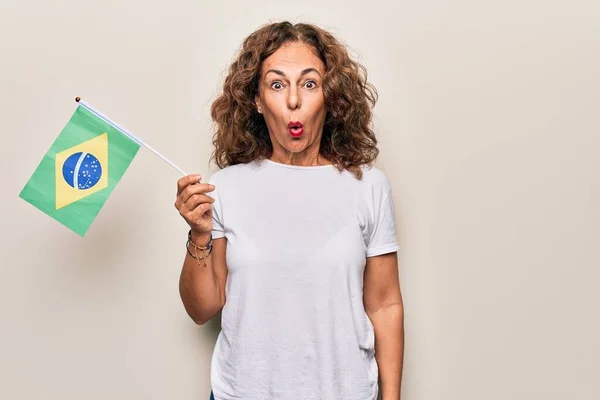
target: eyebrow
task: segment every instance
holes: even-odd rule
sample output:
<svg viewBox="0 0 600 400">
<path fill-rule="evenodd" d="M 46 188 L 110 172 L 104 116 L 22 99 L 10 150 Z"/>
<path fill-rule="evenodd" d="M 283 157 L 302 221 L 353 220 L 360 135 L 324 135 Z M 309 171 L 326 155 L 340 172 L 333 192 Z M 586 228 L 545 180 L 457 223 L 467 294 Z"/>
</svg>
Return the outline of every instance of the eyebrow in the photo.
<svg viewBox="0 0 600 400">
<path fill-rule="evenodd" d="M 316 72 L 320 77 L 321 75 L 317 69 L 311 67 L 303 70 L 300 75 L 303 76 L 311 72 Z M 274 73 L 281 76 L 285 77 L 286 76 L 284 72 L 279 70 L 274 69 L 270 69 L 265 73 L 265 77 L 268 73 Z"/>
</svg>

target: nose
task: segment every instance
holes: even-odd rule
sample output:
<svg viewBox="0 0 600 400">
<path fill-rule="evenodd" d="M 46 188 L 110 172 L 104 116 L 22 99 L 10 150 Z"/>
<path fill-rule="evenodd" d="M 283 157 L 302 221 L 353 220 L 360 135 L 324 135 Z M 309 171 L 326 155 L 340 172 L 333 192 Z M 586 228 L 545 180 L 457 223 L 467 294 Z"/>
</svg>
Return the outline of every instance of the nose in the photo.
<svg viewBox="0 0 600 400">
<path fill-rule="evenodd" d="M 299 90 L 293 85 L 291 85 L 290 88 L 288 95 L 287 103 L 289 109 L 291 110 L 295 110 L 301 107 L 301 98 Z"/>
</svg>

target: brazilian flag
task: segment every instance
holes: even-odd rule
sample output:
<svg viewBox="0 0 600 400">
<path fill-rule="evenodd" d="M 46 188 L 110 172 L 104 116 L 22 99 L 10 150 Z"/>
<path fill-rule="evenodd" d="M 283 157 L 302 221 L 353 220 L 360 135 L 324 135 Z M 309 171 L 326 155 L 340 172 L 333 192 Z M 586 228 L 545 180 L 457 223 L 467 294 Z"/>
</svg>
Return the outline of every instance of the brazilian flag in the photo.
<svg viewBox="0 0 600 400">
<path fill-rule="evenodd" d="M 68 122 L 45 155 L 19 195 L 23 199 L 83 237 L 111 193 L 124 174 L 140 148 L 140 144 L 88 109 L 79 105 Z"/>
</svg>

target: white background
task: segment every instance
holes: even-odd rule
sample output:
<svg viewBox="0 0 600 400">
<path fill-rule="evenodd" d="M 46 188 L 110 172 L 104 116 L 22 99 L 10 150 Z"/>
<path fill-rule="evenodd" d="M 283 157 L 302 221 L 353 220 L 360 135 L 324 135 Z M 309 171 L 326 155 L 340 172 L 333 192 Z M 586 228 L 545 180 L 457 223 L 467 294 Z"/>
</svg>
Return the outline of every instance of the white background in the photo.
<svg viewBox="0 0 600 400">
<path fill-rule="evenodd" d="M 143 148 L 83 239 L 19 198 L 18 194 L 74 110 L 77 95 L 162 152 L 187 172 L 209 176 L 212 128 L 208 109 L 243 38 L 261 25 L 282 19 L 319 24 L 345 41 L 353 55 L 366 66 L 380 96 L 374 121 L 381 147 L 379 165 L 392 181 L 401 243 L 400 268 L 406 311 L 406 350 L 403 400 L 583 400 L 600 398 L 599 370 L 600 198 L 600 12 L 596 1 L 370 1 L 234 2 L 110 0 L 104 1 L 0 0 L 0 94 L 2 206 L 0 289 L 0 399 L 208 399 L 210 359 L 219 321 L 198 327 L 186 316 L 177 290 L 187 228 L 173 206 L 178 172 Z"/>
</svg>

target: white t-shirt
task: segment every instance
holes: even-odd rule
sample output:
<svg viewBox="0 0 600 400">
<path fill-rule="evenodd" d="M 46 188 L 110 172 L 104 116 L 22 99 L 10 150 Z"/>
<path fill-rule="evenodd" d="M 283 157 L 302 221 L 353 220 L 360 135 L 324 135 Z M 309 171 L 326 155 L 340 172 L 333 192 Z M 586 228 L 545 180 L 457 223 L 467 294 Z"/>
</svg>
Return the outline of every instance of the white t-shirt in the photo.
<svg viewBox="0 0 600 400">
<path fill-rule="evenodd" d="M 226 263 L 228 268 L 226 302 L 222 311 L 222 328 L 216 343 L 211 364 L 211 383 L 215 400 L 376 400 L 378 392 L 378 370 L 374 354 L 374 331 L 363 305 L 363 276 L 367 257 L 398 251 L 393 206 L 389 182 L 380 169 L 365 167 L 362 181 L 349 172 L 340 172 L 333 166 L 298 167 L 267 161 L 231 166 L 214 173 L 210 180 L 216 187 L 210 196 L 215 197 L 213 238 L 227 237 Z"/>
</svg>

